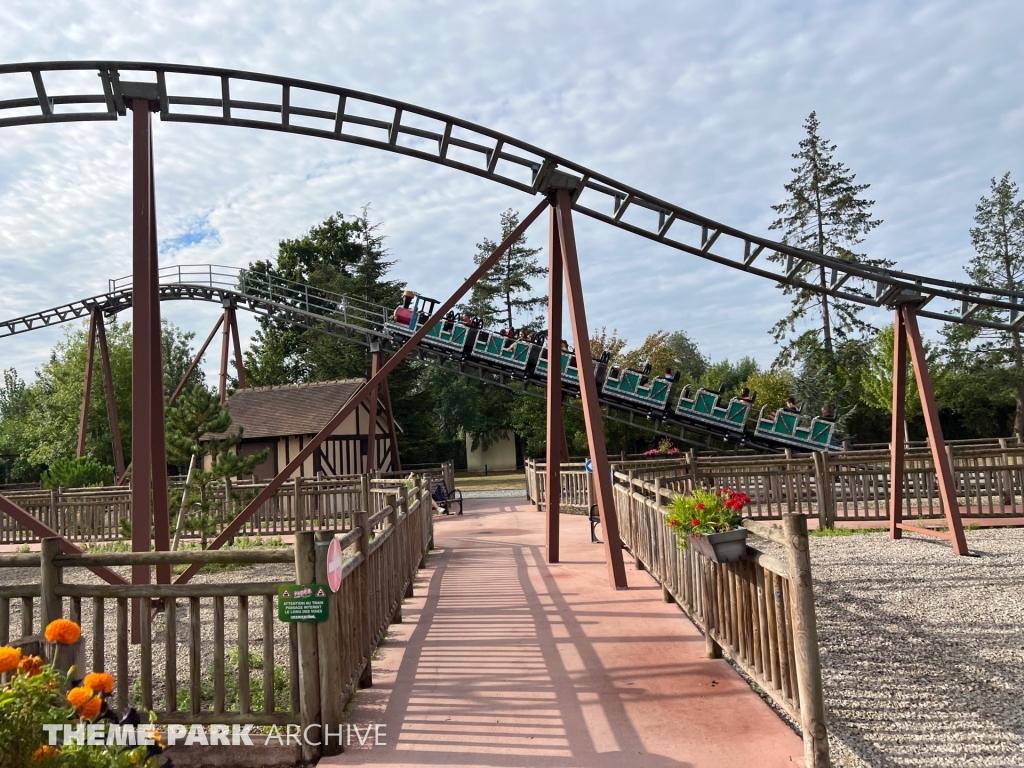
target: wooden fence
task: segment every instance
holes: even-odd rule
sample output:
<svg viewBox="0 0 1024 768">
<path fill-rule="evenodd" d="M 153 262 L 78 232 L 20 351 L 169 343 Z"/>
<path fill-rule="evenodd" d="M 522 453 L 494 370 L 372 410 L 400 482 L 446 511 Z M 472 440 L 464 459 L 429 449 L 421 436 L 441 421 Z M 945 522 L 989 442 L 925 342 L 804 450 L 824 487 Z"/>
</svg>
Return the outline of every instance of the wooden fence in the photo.
<svg viewBox="0 0 1024 768">
<path fill-rule="evenodd" d="M 782 528 L 751 520 L 744 523 L 749 532 L 747 558 L 734 563 L 716 564 L 690 548 L 681 550 L 666 520 L 664 503 L 670 503 L 677 493 L 657 482 L 647 482 L 617 471 L 614 476 L 615 507 L 623 542 L 633 555 L 639 568 L 646 570 L 662 585 L 665 602 L 675 602 L 705 634 L 708 657 L 719 658 L 724 650 L 738 667 L 802 727 L 806 765 L 810 768 L 826 768 L 829 764 L 823 690 L 805 517 L 785 514 Z M 782 546 L 782 558 L 749 546 L 760 539 Z"/>
<path fill-rule="evenodd" d="M 114 706 L 120 711 L 131 705 L 155 712 L 157 723 L 230 723 L 319 725 L 338 734 L 344 709 L 356 688 L 372 683 L 371 655 L 392 621 L 401 621 L 401 601 L 411 595 L 415 574 L 432 542 L 432 518 L 428 483 L 419 477 L 410 489 L 401 484 L 378 511 L 353 510 L 354 526 L 338 538 L 344 553 L 341 587 L 329 596 L 329 616 L 326 622 L 281 624 L 277 618 L 277 592 L 282 583 L 327 583 L 327 545 L 337 534 L 331 530 L 297 532 L 294 547 L 252 550 L 61 554 L 61 539 L 43 539 L 40 553 L 0 555 L 0 567 L 32 567 L 39 570 L 39 583 L 0 587 L 0 645 L 11 643 L 28 648 L 42 646 L 42 628 L 55 617 L 71 618 L 83 625 L 82 639 L 56 662 L 65 670 L 73 663 L 80 672 L 107 670 L 115 674 Z M 294 564 L 294 581 L 125 585 L 65 583 L 67 569 L 101 566 L 157 565 L 166 563 L 248 565 L 262 563 Z M 129 655 L 129 605 L 139 614 L 139 652 Z M 305 760 L 317 759 L 319 751 L 303 746 Z"/>
<path fill-rule="evenodd" d="M 612 468 L 649 481 L 660 477 L 663 487 L 684 493 L 696 487 L 731 487 L 747 494 L 751 500 L 749 514 L 752 519 L 779 520 L 785 513 L 818 517 L 820 525 L 831 525 L 838 521 L 888 520 L 891 485 L 890 456 L 886 449 L 832 453 L 788 454 L 777 457 L 696 456 L 692 452 L 677 460 L 615 463 Z M 979 519 L 1024 516 L 1024 446 L 1005 442 L 1000 446 L 947 446 L 962 517 Z M 908 450 L 902 480 L 904 491 L 904 520 L 944 518 L 932 456 L 927 449 L 915 447 Z M 590 505 L 590 495 L 572 491 L 578 487 L 588 488 L 585 468 L 578 464 L 564 464 L 561 471 L 563 494 L 569 491 L 567 506 Z M 527 462 L 527 494 L 540 508 L 543 503 L 545 468 L 544 462 Z"/>
<path fill-rule="evenodd" d="M 394 488 L 406 482 L 410 473 L 376 473 L 367 485 L 363 475 L 299 477 L 285 483 L 242 527 L 238 536 L 277 536 L 304 530 L 351 530 L 354 510 L 365 509 L 380 511 L 384 488 Z M 125 540 L 126 526 L 131 517 L 131 490 L 127 485 L 105 488 L 65 489 L 45 490 L 33 489 L 8 492 L 6 496 L 53 530 L 71 540 L 95 543 Z M 213 527 L 219 529 L 232 519 L 265 487 L 266 483 L 230 481 L 213 483 L 209 491 L 216 500 Z M 38 536 L 0 513 L 0 545 L 38 542 Z M 429 479 L 442 478 L 454 488 L 454 471 L 450 462 L 416 474 Z M 201 532 L 197 527 L 189 525 L 187 516 L 181 538 L 190 539 L 200 538 Z M 171 503 L 172 525 L 176 520 L 180 505 Z M 180 499 L 180 486 L 172 489 L 172 503 Z"/>
</svg>

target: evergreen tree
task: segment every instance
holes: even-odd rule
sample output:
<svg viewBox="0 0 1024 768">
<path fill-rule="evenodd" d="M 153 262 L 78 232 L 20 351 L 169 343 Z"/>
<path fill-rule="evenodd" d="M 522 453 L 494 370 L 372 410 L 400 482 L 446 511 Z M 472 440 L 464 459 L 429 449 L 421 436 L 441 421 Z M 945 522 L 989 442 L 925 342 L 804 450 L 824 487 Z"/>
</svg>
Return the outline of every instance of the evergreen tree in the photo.
<svg viewBox="0 0 1024 768">
<path fill-rule="evenodd" d="M 208 536 L 216 534 L 221 519 L 215 511 L 221 509 L 221 501 L 211 493 L 212 482 L 251 474 L 267 458 L 269 451 L 265 449 L 249 456 L 243 456 L 238 452 L 243 438 L 242 430 L 231 432 L 231 420 L 227 406 L 220 405 L 218 395 L 204 386 L 195 386 L 182 393 L 176 403 L 167 410 L 167 445 L 169 462 L 180 467 L 188 467 L 194 456 L 195 465 L 184 490 L 185 497 L 183 505 L 189 513 L 184 523 L 200 532 L 202 549 L 206 549 Z M 210 466 L 206 466 L 205 457 L 211 457 Z"/>
<path fill-rule="evenodd" d="M 769 228 L 783 232 L 783 242 L 796 247 L 845 260 L 880 266 L 892 266 L 889 261 L 866 258 L 853 250 L 882 220 L 872 218 L 871 209 L 875 201 L 862 198 L 869 184 L 855 184 L 855 175 L 833 156 L 837 146 L 819 135 L 820 124 L 815 112 L 811 112 L 804 124 L 806 135 L 799 143 L 799 151 L 791 156 L 799 162 L 792 170 L 796 176 L 784 187 L 790 198 L 772 207 L 778 217 Z M 870 325 L 859 318 L 862 304 L 832 298 L 825 294 L 783 284 L 783 293 L 792 297 L 792 310 L 772 328 L 772 333 L 778 343 L 785 340 L 777 362 L 784 364 L 822 348 L 829 359 L 834 356 L 838 341 L 863 334 L 871 329 Z M 826 269 L 822 266 L 806 263 L 796 272 L 796 277 L 827 289 Z M 797 325 L 808 321 L 813 327 L 802 332 L 797 331 Z M 768 258 L 782 262 L 788 260 L 785 255 L 777 253 Z M 860 290 L 848 284 L 846 290 Z"/>
<path fill-rule="evenodd" d="M 1024 200 L 1019 199 L 1017 186 L 1007 173 L 1000 179 L 991 179 L 990 196 L 982 197 L 976 208 L 975 225 L 970 231 L 972 243 L 976 254 L 965 269 L 972 282 L 982 286 L 1020 293 L 1024 288 Z M 949 349 L 948 354 L 953 368 L 971 370 L 991 380 L 998 370 L 1006 373 L 1002 376 L 996 375 L 994 379 L 1011 380 L 1016 402 L 1013 430 L 1016 435 L 1024 437 L 1024 352 L 1020 332 L 978 328 L 962 324 L 951 324 L 943 330 Z M 981 310 L 975 317 L 1006 321 L 1006 314 L 1001 316 L 993 310 Z M 994 389 L 999 382 L 992 381 Z"/>
<path fill-rule="evenodd" d="M 500 325 L 512 330 L 517 319 L 547 305 L 547 295 L 534 295 L 533 280 L 547 275 L 547 268 L 538 262 L 537 255 L 542 249 L 528 247 L 525 234 L 509 247 L 498 261 L 473 288 L 464 310 L 479 318 L 487 328 Z M 511 208 L 500 215 L 502 241 L 520 224 L 519 213 Z M 497 247 L 498 244 L 486 238 L 477 245 L 477 254 L 473 257 L 476 264 L 482 264 Z M 526 326 L 541 326 L 540 319 L 531 317 L 520 324 Z"/>
</svg>

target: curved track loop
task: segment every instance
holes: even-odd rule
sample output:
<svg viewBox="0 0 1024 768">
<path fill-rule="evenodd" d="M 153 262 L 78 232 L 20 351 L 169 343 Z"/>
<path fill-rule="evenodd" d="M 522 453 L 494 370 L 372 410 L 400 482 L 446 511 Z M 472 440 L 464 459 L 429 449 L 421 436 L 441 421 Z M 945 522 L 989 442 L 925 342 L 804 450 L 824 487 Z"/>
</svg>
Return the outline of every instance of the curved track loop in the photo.
<svg viewBox="0 0 1024 768">
<path fill-rule="evenodd" d="M 1023 294 L 862 265 L 799 249 L 745 232 L 697 214 L 529 144 L 465 120 L 384 97 L 315 82 L 227 69 L 143 62 L 87 61 L 0 65 L 0 93 L 20 92 L 24 95 L 0 101 L 0 127 L 59 122 L 114 120 L 126 114 L 125 100 L 148 99 L 158 109 L 162 121 L 237 126 L 292 133 L 352 143 L 415 157 L 498 182 L 534 196 L 556 186 L 573 189 L 573 210 L 610 225 L 691 254 L 780 283 L 872 306 L 892 306 L 909 301 L 922 307 L 919 316 L 1004 330 L 1024 328 Z M 809 265 L 817 265 L 824 284 L 802 279 Z M 82 92 L 83 76 L 99 76 Z"/>
<path fill-rule="evenodd" d="M 368 346 L 373 339 L 393 347 L 393 341 L 383 328 L 383 321 L 392 310 L 350 297 L 311 289 L 308 285 L 232 268 L 208 265 L 180 265 L 161 269 L 159 275 L 160 301 L 188 300 L 201 301 L 243 309 L 257 315 Z M 109 281 L 109 292 L 21 317 L 0 322 L 0 339 L 86 317 L 96 306 L 109 317 L 132 307 L 131 276 Z M 723 439 L 732 436 L 699 423 L 681 422 L 669 412 L 666 419 L 650 417 L 641 409 L 632 410 L 621 403 L 604 400 L 607 419 L 675 439 L 697 447 L 737 451 L 741 444 Z M 412 353 L 421 362 L 483 382 L 544 399 L 545 392 L 502 369 L 489 366 L 475 359 L 461 359 L 446 352 L 419 345 Z M 780 447 L 752 435 L 745 446 L 761 451 L 780 451 Z M 569 407 L 580 407 L 567 400 Z"/>
</svg>

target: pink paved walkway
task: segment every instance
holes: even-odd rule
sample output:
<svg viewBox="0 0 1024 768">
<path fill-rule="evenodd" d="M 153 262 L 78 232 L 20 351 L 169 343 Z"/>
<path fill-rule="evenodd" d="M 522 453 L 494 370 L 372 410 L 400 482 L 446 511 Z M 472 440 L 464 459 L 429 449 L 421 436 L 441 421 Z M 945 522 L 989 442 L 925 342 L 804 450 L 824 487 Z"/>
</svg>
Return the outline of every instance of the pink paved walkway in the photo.
<svg viewBox="0 0 1024 768">
<path fill-rule="evenodd" d="M 353 724 L 385 723 L 385 746 L 351 748 L 342 755 L 322 760 L 321 765 L 443 766 L 654 766 L 761 767 L 803 765 L 801 741 L 746 685 L 725 661 L 705 659 L 703 638 L 676 606 L 662 603 L 660 586 L 626 559 L 630 590 L 615 592 L 609 588 L 602 546 L 590 544 L 587 518 L 562 516 L 562 563 L 550 566 L 544 560 L 543 517 L 530 506 L 499 505 L 502 500 L 467 501 L 464 517 L 438 517 L 435 526 L 436 549 L 416 584 L 416 596 L 404 603 L 405 624 L 395 625 L 374 666 L 374 688 L 358 692 L 349 720 Z"/>
</svg>

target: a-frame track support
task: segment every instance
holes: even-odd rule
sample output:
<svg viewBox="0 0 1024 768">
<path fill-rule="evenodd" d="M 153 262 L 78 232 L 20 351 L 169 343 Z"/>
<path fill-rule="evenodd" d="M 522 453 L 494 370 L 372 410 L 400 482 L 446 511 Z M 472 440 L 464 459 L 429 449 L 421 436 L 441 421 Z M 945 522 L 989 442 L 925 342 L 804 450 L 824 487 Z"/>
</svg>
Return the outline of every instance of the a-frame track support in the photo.
<svg viewBox="0 0 1024 768">
<path fill-rule="evenodd" d="M 951 540 L 955 554 L 963 556 L 969 555 L 959 508 L 951 464 L 939 420 L 933 384 L 928 367 L 917 318 L 917 307 L 912 302 L 898 304 L 895 308 L 893 394 L 890 476 L 890 537 L 898 540 L 905 530 Z M 906 366 L 908 346 L 920 397 L 942 504 L 948 528 L 947 533 L 902 523 L 905 457 Z"/>
</svg>

